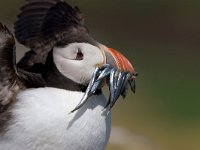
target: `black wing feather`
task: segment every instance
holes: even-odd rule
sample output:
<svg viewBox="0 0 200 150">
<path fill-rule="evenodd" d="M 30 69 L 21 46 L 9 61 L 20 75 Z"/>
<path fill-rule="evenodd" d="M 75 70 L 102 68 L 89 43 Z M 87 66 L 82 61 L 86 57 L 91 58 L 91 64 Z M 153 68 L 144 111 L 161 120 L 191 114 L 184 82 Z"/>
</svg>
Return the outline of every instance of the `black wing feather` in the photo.
<svg viewBox="0 0 200 150">
<path fill-rule="evenodd" d="M 50 48 L 57 42 L 54 38 L 58 36 L 58 32 L 60 33 L 69 29 L 69 27 L 76 27 L 80 25 L 81 27 L 84 23 L 84 20 L 82 15 L 80 11 L 77 7 L 74 8 L 65 2 L 61 0 L 46 0 L 40 1 L 34 0 L 30 0 L 21 8 L 21 12 L 18 16 L 18 19 L 15 24 L 15 35 L 18 41 L 22 44 L 30 48 L 39 54 L 42 51 L 44 51 L 43 46 L 47 44 L 47 42 L 50 46 Z M 51 37 L 48 35 L 51 34 Z"/>
<path fill-rule="evenodd" d="M 11 32 L 5 26 L 0 23 L 0 112 L 4 111 L 4 108 L 11 102 L 15 99 L 15 95 L 21 90 L 28 88 L 38 87 L 42 87 L 45 86 L 45 82 L 39 74 L 35 74 L 27 72 L 16 67 L 16 62 L 15 45 L 15 41 L 13 36 Z"/>
<path fill-rule="evenodd" d="M 15 24 L 15 35 L 17 40 L 22 44 L 31 49 L 31 51 L 27 52 L 18 65 L 21 68 L 28 70 L 32 70 L 32 67 L 39 64 L 44 64 L 47 56 L 49 52 L 55 45 L 57 43 L 63 39 L 68 42 L 71 40 L 83 39 L 79 37 L 76 37 L 78 33 L 83 33 L 88 34 L 84 26 L 84 19 L 82 14 L 77 7 L 74 8 L 62 0 L 27 0 L 27 3 L 21 8 L 21 12 L 18 16 L 18 19 Z"/>
<path fill-rule="evenodd" d="M 5 77 L 9 80 L 15 79 L 17 76 L 16 60 L 15 47 L 15 43 L 13 35 L 10 32 L 5 26 L 0 23 L 0 64 L 1 68 L 0 70 L 1 76 L 7 76 Z"/>
<path fill-rule="evenodd" d="M 34 45 L 37 41 L 36 39 L 40 37 L 41 31 L 43 25 L 43 21 L 47 14 L 49 9 L 55 5 L 57 3 L 62 2 L 62 0 L 42 0 L 44 1 L 38 0 L 28 0 L 25 5 L 21 8 L 21 13 L 18 15 L 18 19 L 15 24 L 15 35 L 18 41 L 22 44 L 30 48 L 34 47 Z M 33 39 L 35 39 L 34 42 L 33 41 L 32 43 Z"/>
</svg>

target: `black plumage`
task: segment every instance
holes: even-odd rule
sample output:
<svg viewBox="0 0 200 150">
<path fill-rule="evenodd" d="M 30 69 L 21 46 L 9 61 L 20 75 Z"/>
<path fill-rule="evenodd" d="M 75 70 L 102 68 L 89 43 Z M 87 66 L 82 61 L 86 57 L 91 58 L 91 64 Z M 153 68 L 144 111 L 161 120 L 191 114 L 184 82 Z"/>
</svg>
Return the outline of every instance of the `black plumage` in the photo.
<svg viewBox="0 0 200 150">
<path fill-rule="evenodd" d="M 1 112 L 5 110 L 4 109 L 13 99 L 20 89 L 21 90 L 27 88 L 36 87 L 40 87 L 45 86 L 45 82 L 40 74 L 31 73 L 24 70 L 22 70 L 16 67 L 16 61 L 15 46 L 15 42 L 14 37 L 11 32 L 7 29 L 8 28 L 0 23 L 0 73 L 0 108 Z"/>
</svg>

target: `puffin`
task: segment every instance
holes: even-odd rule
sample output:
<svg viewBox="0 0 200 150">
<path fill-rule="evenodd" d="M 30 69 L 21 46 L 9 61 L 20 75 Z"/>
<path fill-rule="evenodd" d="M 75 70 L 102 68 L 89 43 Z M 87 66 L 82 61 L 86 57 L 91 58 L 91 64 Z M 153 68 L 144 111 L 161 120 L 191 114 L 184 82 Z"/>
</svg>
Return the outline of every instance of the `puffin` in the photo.
<svg viewBox="0 0 200 150">
<path fill-rule="evenodd" d="M 125 99 L 129 86 L 134 93 L 135 91 L 135 80 L 137 73 L 127 58 L 119 52 L 98 42 L 91 37 L 88 30 L 85 25 L 84 17 L 78 7 L 73 7 L 63 0 L 27 0 L 25 4 L 21 7 L 20 12 L 14 25 L 14 36 L 6 26 L 0 23 L 0 150 L 105 150 L 108 142 L 111 130 L 111 109 L 121 95 Z M 29 49 L 20 60 L 16 63 L 16 52 L 15 39 Z M 108 85 L 110 94 L 108 99 L 103 93 L 102 88 Z"/>
</svg>

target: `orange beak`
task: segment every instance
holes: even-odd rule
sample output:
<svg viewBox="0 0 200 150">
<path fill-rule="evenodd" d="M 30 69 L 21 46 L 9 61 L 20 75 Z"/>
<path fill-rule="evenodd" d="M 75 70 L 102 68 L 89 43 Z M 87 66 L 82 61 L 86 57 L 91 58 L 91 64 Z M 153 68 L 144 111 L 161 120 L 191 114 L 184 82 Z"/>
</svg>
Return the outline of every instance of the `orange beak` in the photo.
<svg viewBox="0 0 200 150">
<path fill-rule="evenodd" d="M 137 74 L 134 68 L 127 58 L 119 52 L 111 48 L 107 48 L 106 46 L 102 45 L 100 45 L 101 49 L 104 51 L 105 57 L 105 63 L 109 64 L 116 69 L 122 71 L 131 73 L 133 76 L 137 76 Z"/>
</svg>

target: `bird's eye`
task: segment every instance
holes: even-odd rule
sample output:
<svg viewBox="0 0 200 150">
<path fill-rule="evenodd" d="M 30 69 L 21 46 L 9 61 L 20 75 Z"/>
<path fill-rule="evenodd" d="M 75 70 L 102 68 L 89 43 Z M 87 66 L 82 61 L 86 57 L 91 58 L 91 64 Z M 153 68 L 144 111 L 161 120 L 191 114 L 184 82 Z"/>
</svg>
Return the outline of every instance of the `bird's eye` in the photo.
<svg viewBox="0 0 200 150">
<path fill-rule="evenodd" d="M 83 54 L 81 50 L 79 48 L 78 51 L 76 55 L 76 60 L 83 60 L 84 55 Z"/>
</svg>

